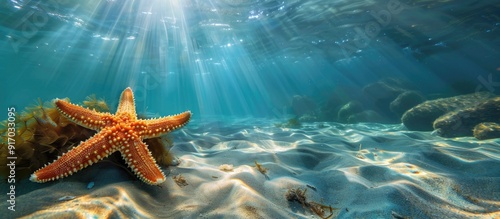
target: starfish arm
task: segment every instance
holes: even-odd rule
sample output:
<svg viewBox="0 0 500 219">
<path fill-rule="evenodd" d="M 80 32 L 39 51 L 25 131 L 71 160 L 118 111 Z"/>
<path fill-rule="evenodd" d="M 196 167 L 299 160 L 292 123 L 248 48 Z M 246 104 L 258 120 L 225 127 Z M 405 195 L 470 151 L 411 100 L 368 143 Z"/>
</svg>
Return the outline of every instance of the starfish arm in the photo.
<svg viewBox="0 0 500 219">
<path fill-rule="evenodd" d="M 30 178 L 31 181 L 41 183 L 63 178 L 76 172 L 108 156 L 116 150 L 106 139 L 109 134 L 108 132 L 100 132 L 81 144 L 60 157 L 52 163 L 40 169 L 32 174 Z"/>
<path fill-rule="evenodd" d="M 122 93 L 120 99 L 118 107 L 116 114 L 129 113 L 129 116 L 134 117 L 132 118 L 136 119 L 136 115 L 135 106 L 134 96 L 132 91 L 130 87 L 127 87 Z"/>
<path fill-rule="evenodd" d="M 147 145 L 142 142 L 140 138 L 136 138 L 130 141 L 125 145 L 119 149 L 123 158 L 136 175 L 144 182 L 151 185 L 157 185 L 163 183 L 165 180 L 165 176 L 156 163 L 149 150 Z"/>
<path fill-rule="evenodd" d="M 60 113 L 61 113 L 66 117 L 79 125 L 90 129 L 97 130 L 101 130 L 106 125 L 107 117 L 109 117 L 109 113 L 102 113 L 79 106 L 60 99 L 55 100 L 55 104 Z"/>
<path fill-rule="evenodd" d="M 144 133 L 143 138 L 150 138 L 157 137 L 161 135 L 165 134 L 174 130 L 180 128 L 188 123 L 191 117 L 191 111 L 187 111 L 173 116 L 169 116 L 161 118 L 155 119 L 143 120 L 146 124 L 146 128 Z"/>
</svg>

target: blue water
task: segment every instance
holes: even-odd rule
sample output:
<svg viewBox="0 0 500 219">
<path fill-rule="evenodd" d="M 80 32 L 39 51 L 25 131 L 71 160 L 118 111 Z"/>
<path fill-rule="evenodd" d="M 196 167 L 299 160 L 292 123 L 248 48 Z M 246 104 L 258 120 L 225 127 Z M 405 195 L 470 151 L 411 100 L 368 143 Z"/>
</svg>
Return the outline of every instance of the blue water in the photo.
<svg viewBox="0 0 500 219">
<path fill-rule="evenodd" d="M 366 0 L 153 0 L 146 1 L 104 0 L 75 1 L 59 0 L 44 1 L 8 0 L 0 2 L 0 120 L 7 119 L 7 107 L 15 107 L 18 113 L 38 100 L 46 101 L 68 97 L 74 103 L 80 103 L 91 94 L 106 100 L 112 111 L 116 109 L 120 93 L 128 86 L 134 90 L 137 113 L 149 116 L 164 116 L 190 110 L 194 113 L 190 124 L 173 133 L 176 145 L 172 148 L 185 163 L 168 169 L 173 173 L 184 174 L 192 185 L 192 190 L 180 188 L 168 177 L 165 187 L 158 191 L 130 179 L 117 168 L 108 170 L 115 178 L 96 174 L 100 169 L 94 168 L 76 178 L 44 184 L 21 181 L 18 198 L 22 210 L 12 215 L 45 215 L 44 206 L 52 206 L 51 210 L 59 208 L 58 198 L 69 195 L 87 205 L 87 194 L 93 200 L 108 197 L 136 197 L 124 212 L 134 212 L 136 205 L 164 216 L 236 217 L 244 215 L 233 212 L 242 191 L 257 199 L 256 203 L 263 206 L 274 200 L 283 201 L 263 210 L 265 216 L 309 218 L 312 212 L 293 209 L 283 198 L 285 189 L 280 183 L 316 186 L 319 192 L 308 191 L 314 201 L 322 200 L 338 209 L 334 215 L 344 218 L 397 218 L 401 215 L 415 218 L 484 217 L 498 215 L 499 139 L 479 141 L 473 138 L 445 139 L 430 132 L 408 131 L 387 108 L 377 108 L 379 103 L 362 89 L 369 85 L 386 79 L 401 81 L 403 89 L 417 91 L 428 100 L 482 91 L 500 94 L 500 1 Z M 287 127 L 287 120 L 299 117 L 291 104 L 295 95 L 310 98 L 318 115 L 353 100 L 361 101 L 365 107 L 390 118 L 387 123 L 342 124 L 335 120 L 318 117 L 297 127 Z M 229 196 L 219 193 L 215 202 L 207 204 L 196 196 L 206 191 L 203 186 L 214 190 L 213 182 L 221 183 L 223 178 L 233 183 L 222 184 Z M 239 172 L 222 176 L 218 168 L 228 158 Z M 265 180 L 252 166 L 257 159 L 272 170 Z M 190 202 L 199 203 L 188 212 L 176 208 Z M 96 190 L 85 190 L 90 180 L 96 184 Z M 31 201 L 33 194 L 39 195 L 32 205 L 21 205 Z M 64 192 L 56 193 L 58 186 L 65 187 Z M 109 209 L 115 209 L 114 203 L 108 203 Z"/>
<path fill-rule="evenodd" d="M 426 95 L 450 95 L 473 90 L 479 87 L 484 90 L 498 91 L 498 86 L 483 86 L 480 78 L 498 80 L 500 48 L 498 6 L 494 1 L 477 1 L 466 3 L 459 1 L 436 2 L 432 1 L 292 1 L 102 1 L 95 0 L 82 3 L 67 1 L 38 2 L 32 1 L 6 1 L 1 4 L 0 69 L 2 94 L 1 108 L 14 105 L 21 109 L 40 97 L 44 101 L 67 96 L 78 103 L 94 92 L 98 97 L 104 97 L 115 106 L 119 93 L 129 85 L 136 91 L 138 110 L 150 112 L 173 113 L 189 109 L 199 116 L 216 115 L 271 117 L 280 117 L 287 113 L 292 96 L 297 94 L 309 96 L 321 105 L 340 87 L 357 96 L 362 87 L 383 78 L 391 77 L 410 81 Z M 463 91 L 451 85 L 461 82 L 467 84 Z"/>
</svg>

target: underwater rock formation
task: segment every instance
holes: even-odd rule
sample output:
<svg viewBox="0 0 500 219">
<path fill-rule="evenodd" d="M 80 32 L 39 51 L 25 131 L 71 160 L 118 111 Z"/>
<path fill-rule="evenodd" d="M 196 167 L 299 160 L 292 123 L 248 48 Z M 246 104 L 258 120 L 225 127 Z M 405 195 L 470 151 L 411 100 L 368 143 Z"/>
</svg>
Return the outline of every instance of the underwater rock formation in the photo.
<svg viewBox="0 0 500 219">
<path fill-rule="evenodd" d="M 414 86 L 402 80 L 393 78 L 386 78 L 367 85 L 361 91 L 352 87 L 336 87 L 331 95 L 319 109 L 316 109 L 316 104 L 309 97 L 296 95 L 292 99 L 292 109 L 294 114 L 303 122 L 326 121 L 331 121 L 345 123 L 370 122 L 399 123 L 401 115 L 407 110 L 425 100 L 418 92 L 413 90 Z M 369 111 L 363 112 L 365 110 Z"/>
<path fill-rule="evenodd" d="M 316 104 L 313 100 L 306 96 L 294 95 L 292 101 L 292 109 L 294 114 L 298 116 L 301 116 L 305 114 L 309 114 L 313 113 L 316 109 Z"/>
<path fill-rule="evenodd" d="M 367 100 L 371 102 L 371 104 L 364 104 L 367 105 L 374 105 L 370 108 L 375 111 L 381 115 L 387 118 L 386 120 L 396 122 L 399 120 L 399 116 L 398 116 L 391 112 L 390 108 L 390 104 L 401 94 L 409 90 L 412 90 L 412 86 L 405 82 L 401 80 L 393 78 L 386 78 L 367 85 L 363 89 L 363 93 Z"/>
<path fill-rule="evenodd" d="M 409 130 L 418 131 L 431 131 L 434 129 L 433 124 L 436 119 L 445 114 L 452 111 L 469 107 L 478 105 L 485 100 L 494 96 L 492 93 L 486 92 L 478 92 L 478 93 L 456 96 L 452 97 L 426 101 L 412 108 L 404 113 L 401 119 L 403 123 Z"/>
<path fill-rule="evenodd" d="M 350 115 L 347 120 L 348 123 L 359 123 L 364 122 L 379 123 L 383 123 L 387 121 L 379 114 L 376 111 L 372 110 L 364 110 L 362 112 Z"/>
<path fill-rule="evenodd" d="M 496 138 L 500 138 L 500 125 L 497 123 L 488 122 L 484 123 L 481 123 L 475 126 L 473 130 L 473 133 L 474 137 L 480 140 L 483 140 Z"/>
<path fill-rule="evenodd" d="M 401 117 L 406 111 L 419 104 L 425 101 L 425 99 L 422 95 L 415 91 L 405 91 L 397 96 L 390 104 L 390 110 L 394 113 L 399 117 Z"/>
<path fill-rule="evenodd" d="M 303 115 L 299 118 L 300 123 L 301 122 L 314 122 L 319 121 L 318 116 L 317 118 L 316 114 L 305 114 Z"/>
<path fill-rule="evenodd" d="M 343 106 L 342 106 L 338 112 L 338 121 L 341 122 L 345 123 L 348 122 L 349 117 L 352 115 L 359 113 L 363 111 L 363 105 L 358 101 L 351 101 L 349 102 Z"/>
<path fill-rule="evenodd" d="M 363 93 L 368 97 L 378 102 L 384 102 L 389 103 L 393 100 L 400 94 L 406 91 L 407 85 L 403 82 L 397 79 L 391 78 L 386 78 L 370 84 L 366 85 L 363 89 Z M 385 103 L 384 106 L 385 108 Z"/>
<path fill-rule="evenodd" d="M 301 126 L 301 124 L 298 118 L 292 118 L 287 121 L 288 122 L 282 123 L 274 123 L 275 127 L 282 128 L 300 128 Z"/>
<path fill-rule="evenodd" d="M 320 117 L 325 121 L 338 121 L 338 112 L 342 106 L 349 102 L 350 100 L 357 99 L 361 96 L 357 88 L 351 87 L 337 87 L 333 89 L 331 96 L 330 94 L 325 103 L 320 110 Z"/>
<path fill-rule="evenodd" d="M 433 125 L 439 135 L 443 137 L 452 137 L 473 136 L 473 131 L 478 124 L 485 122 L 500 122 L 500 97 L 496 97 L 487 100 L 473 107 L 470 107 L 451 112 L 448 113 L 436 119 Z M 477 129 L 478 135 L 482 132 L 481 129 L 489 126 L 482 126 Z M 488 135 L 485 132 L 484 135 Z"/>
</svg>

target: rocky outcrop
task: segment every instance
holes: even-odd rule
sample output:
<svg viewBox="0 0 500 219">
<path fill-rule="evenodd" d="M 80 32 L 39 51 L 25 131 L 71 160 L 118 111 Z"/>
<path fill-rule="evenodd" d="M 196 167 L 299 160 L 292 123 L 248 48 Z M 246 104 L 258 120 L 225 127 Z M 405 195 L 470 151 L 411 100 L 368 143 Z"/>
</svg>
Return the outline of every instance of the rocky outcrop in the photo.
<svg viewBox="0 0 500 219">
<path fill-rule="evenodd" d="M 496 97 L 484 101 L 481 103 L 471 107 L 468 107 L 451 112 L 448 113 L 436 119 L 433 125 L 435 130 L 437 130 L 438 135 L 445 137 L 452 137 L 473 136 L 473 131 L 478 124 L 486 122 L 500 123 L 500 97 Z M 479 136 L 482 131 L 479 130 L 487 127 L 487 125 L 482 125 L 477 131 Z"/>
<path fill-rule="evenodd" d="M 463 95 L 447 98 L 443 98 L 434 100 L 426 101 L 412 108 L 404 113 L 401 119 L 403 123 L 409 130 L 420 131 L 430 131 L 434 130 L 433 124 L 436 119 L 450 112 L 457 110 L 475 106 L 494 96 L 493 94 L 486 92 L 480 92 L 476 93 Z"/>
<path fill-rule="evenodd" d="M 405 91 L 397 96 L 390 104 L 390 110 L 394 113 L 400 118 L 406 111 L 419 104 L 425 101 L 425 99 L 422 95 L 415 91 Z"/>
<path fill-rule="evenodd" d="M 488 122 L 484 123 L 481 123 L 475 126 L 473 130 L 473 133 L 474 137 L 480 140 L 483 140 L 496 138 L 500 138 L 500 125 L 497 123 Z"/>
<path fill-rule="evenodd" d="M 359 99 L 360 93 L 356 87 L 346 87 L 340 86 L 335 88 L 334 88 L 331 94 L 326 100 L 325 104 L 321 107 L 320 112 L 320 117 L 325 121 L 333 121 L 338 122 L 338 112 L 340 108 L 351 100 L 355 99 Z"/>
<path fill-rule="evenodd" d="M 358 101 L 351 101 L 349 102 L 343 106 L 342 106 L 338 112 L 338 121 L 344 123 L 348 122 L 348 118 L 352 115 L 359 113 L 363 111 L 363 105 Z"/>
<path fill-rule="evenodd" d="M 386 78 L 367 85 L 363 88 L 363 92 L 365 100 L 364 104 L 366 108 L 377 112 L 383 119 L 386 123 L 396 123 L 400 122 L 401 115 L 406 111 L 411 108 L 424 101 L 426 99 L 416 91 L 414 86 L 410 83 L 396 78 Z"/>
<path fill-rule="evenodd" d="M 321 102 L 323 103 L 321 108 L 316 108 L 316 104 L 309 98 L 304 96 L 294 96 L 292 102 L 292 107 L 293 112 L 302 122 L 321 121 L 331 121 L 345 123 L 354 123 L 359 121 L 368 122 L 399 123 L 402 114 L 407 110 L 425 100 L 410 84 L 399 79 L 391 78 L 386 78 L 367 85 L 360 92 L 357 87 L 341 86 L 334 88 L 331 95 Z"/>
<path fill-rule="evenodd" d="M 364 110 L 364 111 L 349 116 L 347 120 L 348 123 L 359 123 L 363 122 L 378 123 L 382 123 L 386 122 L 382 116 L 376 112 L 372 110 Z"/>
<path fill-rule="evenodd" d="M 408 90 L 406 87 L 405 83 L 399 80 L 391 78 L 387 78 L 367 85 L 363 88 L 363 92 L 365 96 L 373 100 L 377 103 L 379 103 L 383 105 L 384 108 L 389 106 L 389 103 L 393 101 L 398 95 Z M 388 104 L 383 104 L 384 102 Z"/>
</svg>

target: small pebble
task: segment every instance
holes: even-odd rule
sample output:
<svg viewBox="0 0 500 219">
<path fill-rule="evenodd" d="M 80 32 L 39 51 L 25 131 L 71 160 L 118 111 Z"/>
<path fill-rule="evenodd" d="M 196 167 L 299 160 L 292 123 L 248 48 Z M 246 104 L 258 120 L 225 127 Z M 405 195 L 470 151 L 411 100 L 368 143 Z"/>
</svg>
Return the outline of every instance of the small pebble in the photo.
<svg viewBox="0 0 500 219">
<path fill-rule="evenodd" d="M 94 187 L 94 182 L 92 181 L 88 183 L 87 188 L 88 189 L 90 189 Z"/>
</svg>

